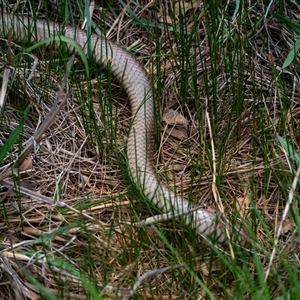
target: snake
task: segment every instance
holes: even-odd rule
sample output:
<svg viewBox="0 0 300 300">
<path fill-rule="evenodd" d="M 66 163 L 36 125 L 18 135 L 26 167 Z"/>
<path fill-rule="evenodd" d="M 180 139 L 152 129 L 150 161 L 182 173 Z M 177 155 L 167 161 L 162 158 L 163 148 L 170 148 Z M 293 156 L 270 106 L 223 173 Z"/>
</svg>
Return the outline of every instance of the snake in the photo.
<svg viewBox="0 0 300 300">
<path fill-rule="evenodd" d="M 154 206 L 166 214 L 179 215 L 187 225 L 193 228 L 201 237 L 217 243 L 227 242 L 232 228 L 229 223 L 221 219 L 218 213 L 211 212 L 202 206 L 195 206 L 168 187 L 165 183 L 158 179 L 154 164 L 154 156 L 156 149 L 154 126 L 155 118 L 154 94 L 152 88 L 151 79 L 144 67 L 135 57 L 121 46 L 100 35 L 94 33 L 88 36 L 87 31 L 78 28 L 40 19 L 35 19 L 28 16 L 18 16 L 5 11 L 0 11 L 0 38 L 11 37 L 14 41 L 36 43 L 58 35 L 63 35 L 75 41 L 82 49 L 87 56 L 92 48 L 96 63 L 109 69 L 113 75 L 120 83 L 128 95 L 131 108 L 132 119 L 127 142 L 127 166 L 131 177 L 134 183 Z M 74 45 L 67 43 L 69 53 L 74 52 Z M 53 45 L 59 45 L 58 41 L 53 41 Z"/>
</svg>

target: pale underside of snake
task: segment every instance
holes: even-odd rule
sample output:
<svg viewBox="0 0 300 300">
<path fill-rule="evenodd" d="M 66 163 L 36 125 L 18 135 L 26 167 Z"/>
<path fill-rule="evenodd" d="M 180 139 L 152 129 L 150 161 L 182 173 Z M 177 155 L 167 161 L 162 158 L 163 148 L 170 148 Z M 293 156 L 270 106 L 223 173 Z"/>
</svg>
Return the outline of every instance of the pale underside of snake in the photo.
<svg viewBox="0 0 300 300">
<path fill-rule="evenodd" d="M 132 113 L 132 122 L 127 145 L 128 167 L 134 181 L 141 189 L 147 198 L 158 208 L 164 212 L 168 212 L 181 215 L 187 224 L 193 227 L 201 235 L 211 238 L 216 242 L 223 242 L 227 240 L 230 232 L 230 227 L 227 223 L 221 222 L 217 215 L 212 213 L 205 209 L 201 208 L 195 210 L 193 206 L 186 200 L 179 196 L 158 180 L 153 165 L 153 154 L 155 150 L 154 131 L 154 109 L 150 78 L 142 65 L 129 53 L 121 47 L 96 34 L 92 34 L 89 38 L 85 31 L 73 27 L 65 26 L 63 28 L 56 23 L 17 16 L 0 11 L 0 37 L 7 37 L 11 34 L 12 40 L 20 42 L 30 40 L 31 43 L 35 43 L 56 35 L 64 35 L 76 41 L 87 55 L 88 51 L 88 42 L 93 50 L 95 61 L 105 67 L 109 66 L 112 73 L 121 83 L 129 97 Z M 69 45 L 69 51 L 73 53 L 74 49 Z"/>
</svg>

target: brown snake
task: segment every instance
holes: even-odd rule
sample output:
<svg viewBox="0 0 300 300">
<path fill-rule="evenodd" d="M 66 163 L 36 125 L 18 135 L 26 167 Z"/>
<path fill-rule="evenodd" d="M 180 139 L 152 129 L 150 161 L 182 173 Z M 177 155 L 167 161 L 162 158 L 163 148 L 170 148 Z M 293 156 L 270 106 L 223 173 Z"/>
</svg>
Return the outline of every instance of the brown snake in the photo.
<svg viewBox="0 0 300 300">
<path fill-rule="evenodd" d="M 132 177 L 134 181 L 141 189 L 147 198 L 156 206 L 164 212 L 182 215 L 187 224 L 196 229 L 199 234 L 209 237 L 218 242 L 223 242 L 228 239 L 226 231 L 230 226 L 220 221 L 216 214 L 214 214 L 203 208 L 195 209 L 184 199 L 172 191 L 165 184 L 158 182 L 153 165 L 153 154 L 155 150 L 154 131 L 154 113 L 153 98 L 150 79 L 144 68 L 134 57 L 121 47 L 100 36 L 94 34 L 89 37 L 89 42 L 93 50 L 96 61 L 105 67 L 109 65 L 109 68 L 114 76 L 118 79 L 126 91 L 130 100 L 132 115 L 132 122 L 127 144 L 128 166 Z M 75 40 L 82 48 L 86 54 L 88 53 L 87 40 L 87 32 L 73 27 L 66 26 L 62 28 L 57 23 L 47 22 L 40 20 L 35 20 L 25 17 L 20 18 L 8 13 L 0 11 L 0 38 L 7 37 L 11 31 L 12 39 L 21 42 L 27 40 L 30 32 L 30 43 L 36 43 L 52 36 L 61 34 Z M 75 49 L 68 45 L 70 53 Z"/>
</svg>

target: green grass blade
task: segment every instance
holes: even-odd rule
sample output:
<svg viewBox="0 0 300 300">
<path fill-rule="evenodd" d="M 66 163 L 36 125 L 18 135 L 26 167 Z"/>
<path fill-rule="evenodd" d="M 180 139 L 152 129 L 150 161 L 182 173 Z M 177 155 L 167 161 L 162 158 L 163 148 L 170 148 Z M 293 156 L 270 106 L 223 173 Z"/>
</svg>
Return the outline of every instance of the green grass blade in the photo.
<svg viewBox="0 0 300 300">
<path fill-rule="evenodd" d="M 43 40 L 26 49 L 24 52 L 29 53 L 36 49 L 36 48 L 40 47 L 45 44 L 48 44 L 52 42 L 56 42 L 58 41 L 66 43 L 71 47 L 75 49 L 78 53 L 81 58 L 86 70 L 86 74 L 90 77 L 90 70 L 87 58 L 82 48 L 77 42 L 70 38 L 62 35 L 51 37 L 50 37 Z M 21 53 L 14 58 L 18 58 L 24 54 Z"/>
<path fill-rule="evenodd" d="M 287 17 L 285 17 L 279 14 L 275 13 L 272 14 L 280 23 L 285 24 L 291 28 L 294 31 L 299 34 L 300 34 L 300 23 L 298 22 L 296 22 Z"/>
<path fill-rule="evenodd" d="M 299 166 L 300 164 L 300 156 L 295 149 L 287 140 L 282 137 L 278 135 L 277 138 L 277 139 L 288 154 L 291 159 Z"/>
<path fill-rule="evenodd" d="M 30 109 L 30 106 L 27 106 L 24 112 L 20 122 L 16 129 L 13 132 L 5 142 L 3 146 L 0 149 L 0 163 L 1 163 L 14 144 L 19 137 L 23 129 L 23 126 L 28 113 Z"/>
<path fill-rule="evenodd" d="M 295 43 L 294 47 L 292 49 L 288 54 L 284 62 L 282 67 L 283 69 L 286 68 L 292 63 L 296 56 L 298 51 L 300 48 L 300 39 L 299 37 Z"/>
</svg>

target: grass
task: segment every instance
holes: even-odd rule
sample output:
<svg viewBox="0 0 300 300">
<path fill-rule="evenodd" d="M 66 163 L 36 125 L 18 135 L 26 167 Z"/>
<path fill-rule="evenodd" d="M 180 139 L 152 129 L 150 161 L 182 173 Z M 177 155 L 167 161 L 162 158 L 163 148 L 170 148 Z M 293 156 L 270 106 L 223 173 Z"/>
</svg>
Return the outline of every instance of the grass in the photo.
<svg viewBox="0 0 300 300">
<path fill-rule="evenodd" d="M 130 110 L 127 96 L 109 71 L 97 66 L 90 56 L 86 65 L 79 56 L 71 69 L 67 87 L 61 96 L 68 99 L 39 145 L 34 145 L 27 162 L 29 166 L 21 165 L 14 177 L 5 177 L 7 182 L 14 185 L 15 189 L 8 185 L 1 187 L 1 262 L 2 282 L 0 289 L 2 299 L 28 298 L 63 299 L 125 299 L 137 283 L 133 299 L 299 299 L 299 237 L 298 178 L 299 94 L 298 90 L 299 56 L 297 52 L 287 68 L 282 68 L 298 37 L 286 20 L 298 20 L 299 10 L 293 2 L 274 1 L 268 10 L 259 2 L 244 2 L 186 1 L 161 1 L 150 6 L 148 1 L 119 1 L 105 1 L 93 12 L 93 21 L 98 24 L 102 33 L 109 32 L 109 38 L 130 50 L 152 75 L 156 103 L 165 121 L 167 108 L 176 111 L 188 126 L 162 122 L 157 114 L 156 140 L 159 150 L 155 159 L 158 176 L 172 188 L 195 204 L 205 204 L 211 211 L 221 211 L 235 224 L 242 222 L 251 242 L 242 246 L 234 239 L 230 245 L 215 245 L 195 236 L 195 232 L 177 219 L 138 229 L 133 223 L 159 213 L 131 182 L 126 165 L 126 139 L 130 124 Z M 61 88 L 70 56 L 63 47 L 57 51 L 52 48 L 37 47 L 27 55 L 24 50 L 36 45 L 12 44 L 12 53 L 8 54 L 6 41 L 1 39 L 1 71 L 9 60 L 13 67 L 6 96 L 5 109 L 1 116 L 1 171 L 21 153 L 57 98 L 56 92 Z M 37 16 L 45 16 L 79 26 L 85 9 L 80 1 L 66 0 L 55 8 L 42 2 L 32 1 L 16 8 L 17 13 L 33 12 Z M 32 79 L 28 80 L 35 57 L 40 61 Z M 22 127 L 23 111 L 30 103 L 31 107 Z M 290 212 L 283 220 L 285 208 Z M 147 278 L 141 283 L 142 273 Z"/>
</svg>

